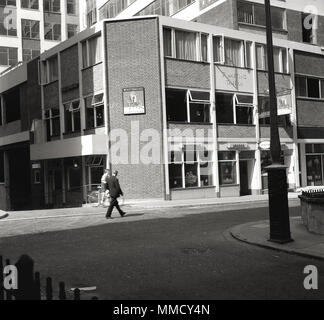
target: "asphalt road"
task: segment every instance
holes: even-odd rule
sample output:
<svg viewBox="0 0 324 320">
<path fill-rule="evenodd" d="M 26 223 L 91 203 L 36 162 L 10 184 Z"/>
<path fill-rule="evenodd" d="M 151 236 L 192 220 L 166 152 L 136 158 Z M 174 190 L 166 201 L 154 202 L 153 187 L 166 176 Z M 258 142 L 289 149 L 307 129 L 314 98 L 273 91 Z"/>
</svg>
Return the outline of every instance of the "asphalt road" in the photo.
<svg viewBox="0 0 324 320">
<path fill-rule="evenodd" d="M 324 299 L 324 262 L 300 257 L 247 245 L 232 239 L 228 233 L 229 228 L 238 224 L 267 219 L 267 209 L 254 208 L 236 211 L 214 212 L 188 214 L 170 219 L 159 218 L 137 221 L 133 221 L 130 217 L 121 223 L 106 223 L 83 228 L 26 235 L 0 239 L 0 254 L 13 261 L 23 254 L 29 254 L 35 261 L 36 270 L 41 272 L 42 279 L 52 275 L 54 282 L 65 281 L 68 288 L 96 286 L 98 290 L 90 295 L 96 295 L 101 299 L 137 299 L 200 299 L 208 300 L 221 299 Z M 316 265 L 320 274 L 318 291 L 306 291 L 303 286 L 303 271 L 306 265 Z M 297 215 L 299 208 L 291 208 L 291 215 Z M 177 209 L 178 212 L 189 209 Z"/>
</svg>

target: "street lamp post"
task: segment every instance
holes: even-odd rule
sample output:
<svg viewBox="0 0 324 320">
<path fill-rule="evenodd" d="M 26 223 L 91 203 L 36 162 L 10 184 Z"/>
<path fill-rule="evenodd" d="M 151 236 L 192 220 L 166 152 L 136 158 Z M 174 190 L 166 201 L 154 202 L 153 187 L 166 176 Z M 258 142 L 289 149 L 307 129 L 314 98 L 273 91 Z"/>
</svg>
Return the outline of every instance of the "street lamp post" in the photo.
<svg viewBox="0 0 324 320">
<path fill-rule="evenodd" d="M 269 90 L 270 100 L 270 111 L 271 133 L 271 148 L 272 166 L 267 167 L 268 175 L 269 203 L 270 231 L 270 240 L 268 241 L 284 244 L 292 241 L 290 227 L 288 197 L 288 191 L 286 170 L 286 166 L 281 164 L 281 147 L 277 119 L 278 111 L 275 78 L 274 66 L 272 29 L 270 0 L 265 0 L 266 22 L 267 45 L 268 67 Z"/>
</svg>

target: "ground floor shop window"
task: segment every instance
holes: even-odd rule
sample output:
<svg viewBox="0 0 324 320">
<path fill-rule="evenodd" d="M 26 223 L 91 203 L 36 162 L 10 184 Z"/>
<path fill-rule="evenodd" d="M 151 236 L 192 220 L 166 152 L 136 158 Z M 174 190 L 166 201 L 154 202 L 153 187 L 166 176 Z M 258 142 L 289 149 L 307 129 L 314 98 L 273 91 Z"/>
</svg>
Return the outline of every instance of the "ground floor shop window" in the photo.
<svg viewBox="0 0 324 320">
<path fill-rule="evenodd" d="M 210 114 L 210 93 L 202 91 L 196 91 L 180 89 L 166 89 L 166 95 L 167 113 L 168 121 L 173 122 L 200 123 L 211 123 Z"/>
<path fill-rule="evenodd" d="M 226 152 L 219 152 L 219 173 L 220 185 L 223 186 L 232 185 L 236 185 L 237 183 L 237 169 L 236 152 L 230 152 L 224 151 Z"/>
<path fill-rule="evenodd" d="M 79 158 L 73 158 L 65 160 L 66 171 L 67 173 L 67 181 L 68 191 L 80 191 L 80 190 L 82 186 L 82 166 L 81 159 Z"/>
<path fill-rule="evenodd" d="M 88 178 L 87 182 L 88 190 L 93 191 L 93 190 L 97 190 L 99 188 L 97 187 L 101 185 L 101 178 L 104 173 L 106 161 L 106 157 L 104 156 L 90 156 L 86 158 L 86 169 Z"/>
<path fill-rule="evenodd" d="M 207 149 L 206 146 L 200 145 L 185 145 L 184 147 L 174 148 L 170 155 L 170 163 L 169 167 L 170 185 L 170 189 L 185 188 L 195 188 L 213 186 L 213 171 L 212 152 Z"/>
<path fill-rule="evenodd" d="M 306 156 L 307 178 L 307 185 L 310 186 L 322 186 L 324 183 L 324 144 L 308 144 L 310 145 L 306 145 Z"/>
<path fill-rule="evenodd" d="M 263 150 L 261 153 L 261 169 L 262 185 L 262 189 L 264 190 L 268 190 L 268 173 L 266 169 L 266 168 L 272 164 L 271 150 Z M 281 164 L 284 165 L 285 163 L 284 154 L 282 151 L 281 158 Z"/>
</svg>

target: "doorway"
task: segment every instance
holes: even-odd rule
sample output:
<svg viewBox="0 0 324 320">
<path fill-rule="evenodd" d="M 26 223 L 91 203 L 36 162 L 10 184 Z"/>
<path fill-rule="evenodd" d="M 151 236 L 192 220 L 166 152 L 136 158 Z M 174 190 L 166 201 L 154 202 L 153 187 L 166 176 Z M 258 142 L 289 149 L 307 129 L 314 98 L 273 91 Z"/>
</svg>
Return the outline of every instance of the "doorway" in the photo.
<svg viewBox="0 0 324 320">
<path fill-rule="evenodd" d="M 251 192 L 249 182 L 249 161 L 247 160 L 243 160 L 241 161 L 240 162 L 240 195 L 243 196 L 251 195 Z"/>
</svg>

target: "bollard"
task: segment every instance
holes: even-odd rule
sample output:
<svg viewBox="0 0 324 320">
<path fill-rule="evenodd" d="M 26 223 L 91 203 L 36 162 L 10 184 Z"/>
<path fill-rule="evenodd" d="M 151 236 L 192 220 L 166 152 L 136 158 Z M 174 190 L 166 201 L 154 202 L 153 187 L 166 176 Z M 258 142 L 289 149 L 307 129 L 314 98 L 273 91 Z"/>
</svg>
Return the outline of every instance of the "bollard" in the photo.
<svg viewBox="0 0 324 320">
<path fill-rule="evenodd" d="M 19 287 L 16 293 L 15 294 L 17 300 L 35 300 L 34 291 L 34 262 L 29 256 L 25 255 L 22 255 L 16 264 L 19 280 L 18 278 Z"/>
<path fill-rule="evenodd" d="M 65 283 L 64 282 L 60 282 L 59 285 L 59 300 L 66 300 L 65 285 Z"/>
<path fill-rule="evenodd" d="M 81 293 L 79 289 L 75 289 L 74 292 L 74 300 L 77 301 L 81 300 L 81 295 L 80 297 Z"/>
<path fill-rule="evenodd" d="M 52 284 L 52 280 L 49 276 L 46 280 L 46 300 L 53 300 L 53 293 Z"/>
<path fill-rule="evenodd" d="M 34 290 L 34 296 L 35 300 L 41 300 L 41 288 L 40 273 L 38 272 L 35 273 Z"/>
</svg>

